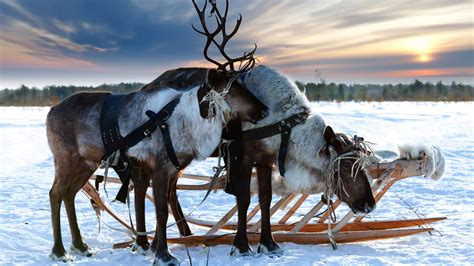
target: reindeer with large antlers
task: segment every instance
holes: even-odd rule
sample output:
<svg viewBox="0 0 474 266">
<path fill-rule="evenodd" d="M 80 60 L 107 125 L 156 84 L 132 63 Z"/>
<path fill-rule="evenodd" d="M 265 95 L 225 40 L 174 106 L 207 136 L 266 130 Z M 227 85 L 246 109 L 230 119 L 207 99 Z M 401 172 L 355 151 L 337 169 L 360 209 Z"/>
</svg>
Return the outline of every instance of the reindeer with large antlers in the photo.
<svg viewBox="0 0 474 266">
<path fill-rule="evenodd" d="M 365 171 L 352 171 L 364 167 L 364 158 L 370 156 L 370 152 L 364 146 L 359 138 L 352 138 L 340 133 L 335 133 L 319 115 L 311 113 L 307 99 L 299 90 L 294 83 L 274 69 L 261 65 L 239 76 L 247 88 L 269 107 L 269 116 L 255 124 L 243 123 L 240 138 L 243 155 L 238 173 L 230 178 L 235 186 L 233 193 L 237 196 L 238 212 L 238 228 L 231 254 L 248 254 L 252 252 L 246 234 L 247 212 L 250 201 L 250 180 L 252 167 L 257 167 L 257 187 L 253 192 L 258 192 L 262 215 L 261 237 L 258 251 L 264 253 L 278 254 L 282 251 L 272 237 L 270 222 L 270 205 L 272 197 L 272 190 L 280 194 L 297 193 L 316 193 L 325 192 L 328 199 L 334 194 L 347 204 L 356 213 L 368 213 L 374 209 L 375 203 Z M 180 68 L 165 72 L 144 90 L 162 86 L 190 87 L 201 82 L 207 69 L 203 68 Z M 186 235 L 192 234 L 184 219 L 177 197 L 175 183 L 170 190 L 170 203 L 181 234 Z M 216 34 L 207 30 L 203 12 L 196 7 L 204 29 L 201 33 L 211 37 Z M 213 3 L 212 10 L 217 13 L 217 20 L 221 21 L 220 14 Z M 276 173 L 272 175 L 274 165 L 277 165 L 281 176 Z M 208 38 L 207 48 L 211 44 Z"/>
<path fill-rule="evenodd" d="M 113 165 L 123 181 L 121 173 L 133 179 L 133 172 L 139 168 L 149 172 L 152 182 L 156 213 L 157 224 L 153 248 L 155 255 L 154 263 L 171 265 L 180 263 L 168 251 L 166 239 L 166 225 L 168 217 L 168 188 L 176 182 L 181 170 L 193 160 L 207 158 L 219 144 L 223 128 L 229 119 L 252 122 L 263 118 L 268 108 L 247 91 L 238 78 L 233 64 L 246 59 L 252 62 L 252 56 L 247 55 L 240 59 L 228 58 L 229 63 L 219 64 L 219 69 L 208 69 L 202 82 L 198 85 L 184 89 L 180 88 L 164 87 L 146 89 L 124 95 L 114 95 L 105 92 L 87 93 L 78 93 L 67 98 L 57 105 L 51 108 L 46 121 L 48 143 L 53 154 L 55 169 L 55 179 L 49 194 L 50 198 L 54 243 L 51 255 L 54 259 L 69 260 L 68 256 L 62 242 L 60 223 L 60 206 L 64 200 L 72 236 L 72 249 L 88 256 L 93 254 L 83 240 L 77 223 L 74 202 L 75 196 L 102 162 L 106 164 L 118 158 L 122 165 Z M 220 30 L 225 27 L 225 19 L 219 25 Z M 208 43 L 212 41 L 213 36 L 208 36 Z M 251 64 L 240 70 L 245 71 Z M 220 47 L 224 50 L 225 43 Z"/>
</svg>

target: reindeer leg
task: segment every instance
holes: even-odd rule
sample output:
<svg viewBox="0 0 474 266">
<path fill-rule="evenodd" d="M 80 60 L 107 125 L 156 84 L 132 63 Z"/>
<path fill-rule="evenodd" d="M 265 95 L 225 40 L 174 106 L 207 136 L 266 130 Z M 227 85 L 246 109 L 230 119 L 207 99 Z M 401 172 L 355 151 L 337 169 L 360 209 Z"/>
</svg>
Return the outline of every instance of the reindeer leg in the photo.
<svg viewBox="0 0 474 266">
<path fill-rule="evenodd" d="M 179 261 L 171 255 L 168 249 L 167 242 L 166 231 L 168 216 L 168 193 L 169 181 L 174 179 L 173 176 L 177 177 L 178 173 L 174 170 L 170 170 L 165 167 L 159 169 L 155 168 L 152 175 L 152 182 L 153 194 L 155 201 L 155 208 L 157 221 L 157 225 L 154 242 L 151 247 L 156 243 L 154 265 L 179 265 Z M 158 163 L 162 166 L 167 163 Z"/>
<path fill-rule="evenodd" d="M 169 189 L 169 204 L 171 208 L 174 218 L 177 223 L 178 228 L 181 235 L 183 236 L 187 236 L 192 235 L 192 233 L 186 220 L 178 199 L 177 194 L 177 187 L 176 189 L 178 177 L 173 183 L 172 181 L 172 185 Z"/>
<path fill-rule="evenodd" d="M 68 261 L 71 259 L 68 256 L 63 244 L 61 235 L 60 216 L 60 209 L 63 198 L 64 192 L 61 187 L 58 180 L 61 180 L 61 176 L 56 173 L 55 180 L 49 194 L 51 209 L 51 216 L 52 222 L 54 243 L 53 248 L 51 252 L 50 257 L 55 260 L 59 260 Z"/>
<path fill-rule="evenodd" d="M 88 180 L 93 173 L 85 162 L 78 162 L 75 166 L 75 171 L 74 175 L 69 177 L 68 186 L 69 186 L 64 195 L 64 202 L 67 215 L 71 232 L 72 240 L 71 250 L 76 251 L 85 256 L 89 257 L 93 255 L 93 253 L 88 246 L 83 240 L 78 226 L 76 214 L 75 203 L 75 197 L 77 193 L 84 185 Z"/>
<path fill-rule="evenodd" d="M 242 165 L 241 175 L 239 176 L 239 180 L 231 180 L 234 182 L 239 182 L 239 184 L 233 184 L 239 188 L 236 191 L 236 198 L 238 210 L 238 227 L 236 235 L 234 239 L 233 246 L 231 251 L 231 255 L 248 255 L 252 254 L 252 250 L 248 243 L 248 239 L 246 231 L 247 227 L 247 213 L 250 202 L 250 183 L 252 168 L 252 164 L 244 161 Z"/>
<path fill-rule="evenodd" d="M 134 195 L 135 213 L 137 232 L 146 232 L 145 213 L 145 198 L 146 192 L 150 182 L 150 178 L 144 174 L 139 173 L 137 178 L 134 181 Z M 135 244 L 133 248 L 134 251 L 139 248 L 146 252 L 150 249 L 150 243 L 149 243 L 146 235 L 138 235 L 136 238 Z"/>
<path fill-rule="evenodd" d="M 270 214 L 270 208 L 272 197 L 272 188 L 271 183 L 272 169 L 268 168 L 261 167 L 257 167 L 258 189 L 259 198 L 259 202 L 261 210 L 261 231 L 260 242 L 258 246 L 258 253 L 273 254 L 282 254 L 283 252 L 273 238 L 271 231 Z"/>
</svg>

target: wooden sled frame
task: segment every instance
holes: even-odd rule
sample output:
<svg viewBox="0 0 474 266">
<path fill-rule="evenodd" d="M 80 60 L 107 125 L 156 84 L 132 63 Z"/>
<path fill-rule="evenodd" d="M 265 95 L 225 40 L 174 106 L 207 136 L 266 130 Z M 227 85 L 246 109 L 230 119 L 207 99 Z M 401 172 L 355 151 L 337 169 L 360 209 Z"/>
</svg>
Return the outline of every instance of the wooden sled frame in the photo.
<svg viewBox="0 0 474 266">
<path fill-rule="evenodd" d="M 297 222 L 287 223 L 309 196 L 305 194 L 290 194 L 284 196 L 271 207 L 270 216 L 274 216 L 279 211 L 283 212 L 295 200 L 293 204 L 277 223 L 272 223 L 273 236 L 277 242 L 291 242 L 299 244 L 330 244 L 327 232 L 328 226 L 329 212 L 324 212 L 315 223 L 309 223 L 326 204 L 320 201 Z M 334 238 L 338 243 L 346 243 L 400 237 L 425 232 L 430 232 L 434 230 L 426 225 L 446 219 L 445 217 L 411 219 L 403 220 L 371 221 L 362 221 L 366 216 L 355 216 L 352 211 L 348 211 L 340 220 L 331 225 Z M 408 177 L 423 175 L 426 164 L 426 157 L 422 156 L 416 160 L 410 160 L 398 159 L 390 162 L 374 163 L 368 167 L 369 173 L 374 178 L 371 187 L 377 204 L 388 190 L 398 181 Z M 203 235 L 193 235 L 185 237 L 168 238 L 168 242 L 189 245 L 204 245 L 233 244 L 234 233 L 217 233 L 226 230 L 233 230 L 237 229 L 237 224 L 229 222 L 237 211 L 236 205 L 217 222 L 204 220 L 188 216 L 185 220 L 191 224 L 209 228 L 208 232 Z M 84 192 L 102 209 L 108 213 L 128 230 L 132 231 L 131 226 L 102 201 L 98 193 L 89 181 L 83 188 Z M 252 223 L 251 221 L 260 209 L 258 203 L 248 214 L 248 235 L 249 243 L 256 244 L 259 240 L 260 220 Z M 210 183 L 211 177 L 185 174 L 180 177 L 208 182 L 204 184 L 194 185 L 178 184 L 177 189 L 184 190 L 208 190 Z M 222 189 L 225 185 L 225 176 L 220 179 L 212 189 Z M 340 206 L 341 201 L 337 200 L 331 205 L 334 210 Z M 132 241 L 114 245 L 114 247 L 127 247 Z M 120 183 L 120 179 L 108 177 L 108 182 L 115 183 Z M 153 201 L 152 197 L 147 194 L 147 198 Z M 91 179 L 95 179 L 95 175 Z"/>
</svg>

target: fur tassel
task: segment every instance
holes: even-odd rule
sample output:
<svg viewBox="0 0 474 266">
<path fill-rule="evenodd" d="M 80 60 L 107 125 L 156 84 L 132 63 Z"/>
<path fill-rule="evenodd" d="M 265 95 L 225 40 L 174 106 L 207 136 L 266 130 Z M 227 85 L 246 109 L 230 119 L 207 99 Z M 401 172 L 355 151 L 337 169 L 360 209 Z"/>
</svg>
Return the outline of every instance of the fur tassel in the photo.
<svg viewBox="0 0 474 266">
<path fill-rule="evenodd" d="M 427 158 L 427 163 L 426 168 L 425 177 L 435 180 L 439 180 L 442 176 L 444 172 L 445 168 L 445 158 L 439 146 L 432 145 L 418 144 L 405 144 L 398 147 L 401 158 L 409 160 L 417 160 L 422 153 L 426 154 Z"/>
</svg>

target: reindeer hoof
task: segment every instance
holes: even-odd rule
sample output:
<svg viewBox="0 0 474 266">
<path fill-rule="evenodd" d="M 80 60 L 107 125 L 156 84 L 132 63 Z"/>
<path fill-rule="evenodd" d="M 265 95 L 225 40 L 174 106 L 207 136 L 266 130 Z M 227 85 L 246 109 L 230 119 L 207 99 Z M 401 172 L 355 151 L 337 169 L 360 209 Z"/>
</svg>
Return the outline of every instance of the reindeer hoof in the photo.
<svg viewBox="0 0 474 266">
<path fill-rule="evenodd" d="M 150 243 L 140 244 L 136 242 L 132 245 L 132 252 L 134 252 L 143 255 L 148 255 L 150 252 Z"/>
<path fill-rule="evenodd" d="M 247 245 L 243 247 L 239 247 L 233 246 L 230 253 L 231 256 L 253 256 L 254 254 L 254 253 L 249 245 Z"/>
<path fill-rule="evenodd" d="M 266 244 L 260 243 L 257 248 L 257 252 L 261 254 L 265 254 L 271 257 L 278 257 L 282 255 L 283 254 L 283 250 L 280 248 L 276 242 L 272 241 L 272 242 Z"/>
<path fill-rule="evenodd" d="M 54 253 L 56 252 L 52 251 L 49 256 L 53 261 L 61 261 L 66 263 L 71 262 L 73 261 L 73 257 L 68 254 L 65 252 L 61 255 L 56 254 Z"/>
<path fill-rule="evenodd" d="M 72 246 L 71 247 L 71 253 L 76 254 L 87 257 L 91 257 L 91 256 L 95 255 L 95 252 L 91 249 L 84 243 L 80 245 L 78 246 L 80 247 Z"/>
<path fill-rule="evenodd" d="M 153 262 L 153 265 L 158 265 L 169 266 L 180 265 L 180 262 L 174 257 L 170 254 L 168 250 L 164 251 L 166 252 L 160 252 L 156 253 L 155 258 Z"/>
</svg>

